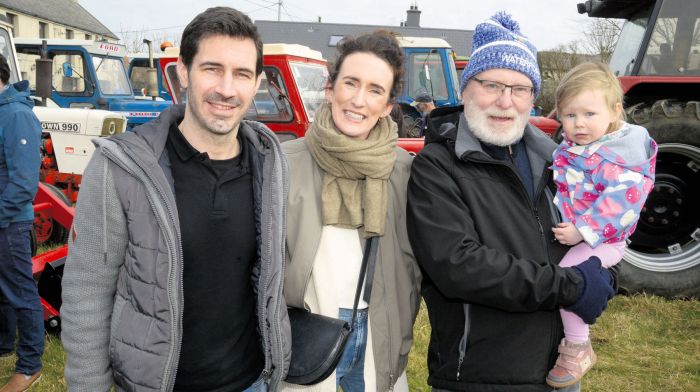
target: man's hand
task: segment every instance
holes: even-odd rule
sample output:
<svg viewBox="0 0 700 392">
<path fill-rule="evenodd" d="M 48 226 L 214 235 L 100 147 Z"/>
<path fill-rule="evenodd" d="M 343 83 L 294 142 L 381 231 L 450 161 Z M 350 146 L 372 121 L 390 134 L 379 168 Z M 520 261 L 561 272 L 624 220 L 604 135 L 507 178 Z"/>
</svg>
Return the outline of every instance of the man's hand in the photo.
<svg viewBox="0 0 700 392">
<path fill-rule="evenodd" d="M 608 302 L 615 294 L 613 277 L 607 269 L 601 267 L 601 263 L 599 257 L 592 256 L 580 264 L 572 267 L 567 267 L 576 271 L 583 280 L 579 285 L 579 296 L 575 303 L 566 309 L 578 315 L 582 320 L 588 324 L 594 324 L 596 320 L 602 313 L 607 308 Z"/>
<path fill-rule="evenodd" d="M 583 238 L 581 234 L 576 227 L 576 226 L 569 222 L 565 222 L 563 223 L 559 223 L 556 228 L 552 228 L 555 237 L 561 244 L 566 245 L 572 246 L 577 244 L 583 240 Z"/>
</svg>

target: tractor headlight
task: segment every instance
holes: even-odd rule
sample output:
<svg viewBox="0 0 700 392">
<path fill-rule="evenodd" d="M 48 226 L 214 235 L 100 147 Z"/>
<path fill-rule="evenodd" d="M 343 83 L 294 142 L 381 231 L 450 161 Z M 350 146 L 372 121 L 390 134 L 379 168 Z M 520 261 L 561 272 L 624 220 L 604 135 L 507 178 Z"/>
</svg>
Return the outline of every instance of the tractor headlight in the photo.
<svg viewBox="0 0 700 392">
<path fill-rule="evenodd" d="M 102 128 L 101 132 L 101 136 L 104 137 L 112 136 L 123 132 L 125 128 L 125 120 L 121 118 L 108 118 L 104 119 Z"/>
</svg>

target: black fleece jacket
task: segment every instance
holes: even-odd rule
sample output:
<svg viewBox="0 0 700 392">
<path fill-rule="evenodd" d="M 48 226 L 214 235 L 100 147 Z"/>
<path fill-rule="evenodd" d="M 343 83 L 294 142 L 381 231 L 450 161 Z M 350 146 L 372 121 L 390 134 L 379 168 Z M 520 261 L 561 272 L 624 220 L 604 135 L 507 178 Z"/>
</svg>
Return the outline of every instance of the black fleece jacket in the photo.
<svg viewBox="0 0 700 392">
<path fill-rule="evenodd" d="M 550 162 L 555 143 L 540 130 L 528 124 L 523 138 L 533 174 L 534 198 L 530 198 L 511 161 L 491 158 L 468 128 L 460 108 L 437 109 L 432 113 L 425 147 L 414 160 L 408 187 L 407 221 L 409 237 L 415 254 L 424 274 L 422 293 L 427 305 L 432 331 L 428 354 L 429 384 L 437 388 L 466 391 L 551 391 L 544 379 L 557 358 L 557 346 L 564 335 L 558 307 L 572 305 L 577 299 L 581 278 L 575 271 L 557 265 L 568 249 L 554 241 L 551 229 L 558 221 L 558 213 L 552 203 Z"/>
</svg>

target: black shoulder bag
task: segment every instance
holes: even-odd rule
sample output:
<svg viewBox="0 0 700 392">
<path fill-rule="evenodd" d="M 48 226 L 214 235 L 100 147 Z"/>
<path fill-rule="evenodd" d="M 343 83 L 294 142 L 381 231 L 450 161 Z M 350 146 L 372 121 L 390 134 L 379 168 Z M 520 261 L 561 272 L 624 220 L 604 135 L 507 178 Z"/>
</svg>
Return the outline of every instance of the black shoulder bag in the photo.
<svg viewBox="0 0 700 392">
<path fill-rule="evenodd" d="M 293 307 L 288 308 L 292 339 L 292 356 L 286 381 L 293 384 L 308 385 L 319 383 L 331 375 L 339 362 L 356 317 L 358 302 L 366 272 L 365 294 L 363 298 L 368 304 L 371 293 L 371 287 L 378 244 L 377 237 L 370 237 L 366 242 L 354 302 L 352 320 L 350 324 L 342 320 L 312 313 L 306 310 Z"/>
</svg>

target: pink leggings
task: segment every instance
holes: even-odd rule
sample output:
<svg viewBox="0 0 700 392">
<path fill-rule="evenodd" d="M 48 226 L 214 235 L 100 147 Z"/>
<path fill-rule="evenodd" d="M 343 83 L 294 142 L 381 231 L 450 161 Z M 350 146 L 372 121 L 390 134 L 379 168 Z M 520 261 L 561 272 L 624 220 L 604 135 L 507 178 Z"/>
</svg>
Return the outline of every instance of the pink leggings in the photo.
<svg viewBox="0 0 700 392">
<path fill-rule="evenodd" d="M 624 242 L 608 243 L 603 243 L 592 249 L 586 242 L 581 242 L 570 249 L 558 265 L 562 267 L 569 267 L 577 265 L 583 262 L 592 256 L 597 256 L 601 261 L 603 267 L 608 268 L 616 264 L 622 259 L 626 245 Z M 575 314 L 560 308 L 561 317 L 564 327 L 565 338 L 571 342 L 584 342 L 588 340 L 589 336 L 589 326 L 579 317 Z"/>
</svg>

